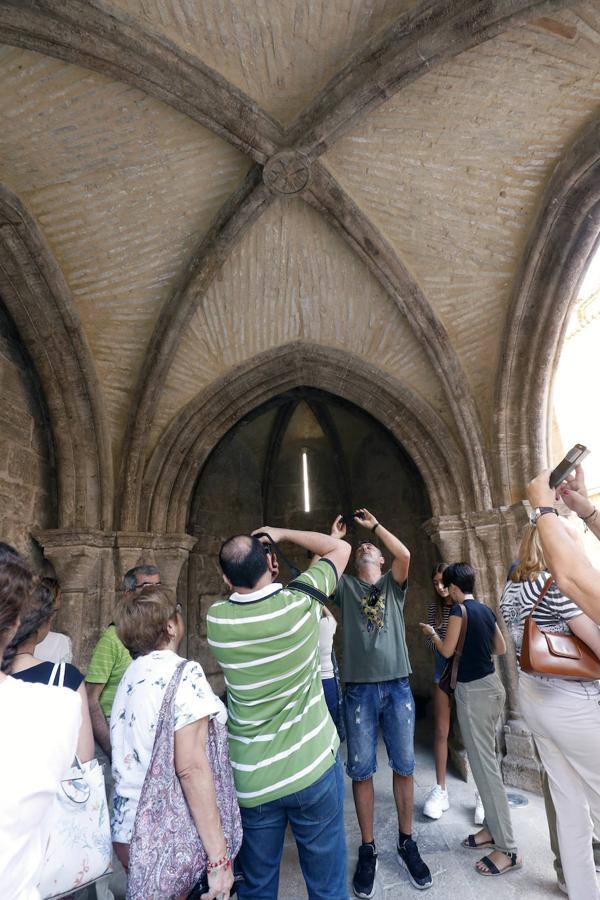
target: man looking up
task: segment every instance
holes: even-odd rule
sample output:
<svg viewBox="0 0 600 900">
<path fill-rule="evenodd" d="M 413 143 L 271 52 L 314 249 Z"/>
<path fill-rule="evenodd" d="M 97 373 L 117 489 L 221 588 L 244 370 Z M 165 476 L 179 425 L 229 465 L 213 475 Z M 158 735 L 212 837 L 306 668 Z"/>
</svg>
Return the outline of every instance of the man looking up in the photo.
<svg viewBox="0 0 600 900">
<path fill-rule="evenodd" d="M 399 823 L 398 860 L 406 870 L 413 886 L 419 889 L 429 888 L 432 883 L 430 871 L 421 858 L 412 831 L 415 708 L 408 677 L 411 671 L 405 637 L 404 606 L 411 553 L 401 541 L 381 525 L 367 509 L 356 510 L 355 522 L 378 538 L 392 557 L 391 569 L 383 573 L 384 559 L 379 548 L 370 540 L 361 541 L 355 553 L 356 576 L 343 575 L 339 581 L 333 601 L 341 607 L 343 631 L 343 668 L 346 687 L 345 706 L 348 757 L 347 774 L 352 779 L 353 795 L 362 839 L 353 884 L 355 896 L 362 898 L 373 898 L 377 858 L 374 836 L 374 798 L 373 775 L 377 767 L 377 724 L 381 723 L 390 766 L 393 772 L 393 790 Z M 347 532 L 341 516 L 332 524 L 332 536 L 341 539 Z"/>
<path fill-rule="evenodd" d="M 94 737 L 96 742 L 109 759 L 111 755 L 109 723 L 112 706 L 118 685 L 131 660 L 130 655 L 117 636 L 114 624 L 110 624 L 100 637 L 94 649 L 91 661 L 86 674 L 86 687 Z M 140 565 L 129 570 L 124 576 L 122 590 L 126 597 L 137 592 L 147 585 L 160 585 L 160 571 L 153 565 Z"/>
<path fill-rule="evenodd" d="M 271 580 L 274 566 L 271 552 L 254 536 L 241 535 L 230 538 L 221 547 L 219 559 L 225 582 L 233 592 L 228 600 L 214 603 L 207 616 L 208 643 L 223 670 L 228 693 L 230 755 L 242 817 L 244 836 L 239 858 L 245 881 L 238 889 L 240 900 L 277 900 L 279 871 L 286 827 L 289 821 L 297 844 L 301 866 L 310 900 L 347 900 L 345 842 L 343 816 L 343 778 L 338 755 L 339 739 L 325 702 L 320 679 L 319 626 L 322 611 L 317 597 L 328 598 L 350 556 L 350 546 L 339 538 L 311 532 L 266 527 L 258 531 L 267 532 L 273 542 L 290 541 L 321 558 L 285 588 Z"/>
</svg>

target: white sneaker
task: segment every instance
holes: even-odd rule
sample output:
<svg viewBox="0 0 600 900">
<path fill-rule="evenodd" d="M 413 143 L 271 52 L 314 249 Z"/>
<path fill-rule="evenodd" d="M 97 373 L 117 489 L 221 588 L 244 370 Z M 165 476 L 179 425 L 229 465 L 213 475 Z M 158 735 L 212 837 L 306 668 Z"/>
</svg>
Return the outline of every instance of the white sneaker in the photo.
<svg viewBox="0 0 600 900">
<path fill-rule="evenodd" d="M 485 818 L 485 813 L 483 804 L 479 794 L 476 790 L 475 795 L 474 825 L 483 825 Z"/>
<path fill-rule="evenodd" d="M 568 895 L 568 890 L 566 884 L 566 882 L 559 877 L 557 879 L 557 883 L 558 887 L 563 893 Z"/>
<path fill-rule="evenodd" d="M 434 819 L 439 819 L 445 811 L 449 809 L 448 791 L 436 784 L 429 793 L 426 799 L 423 810 L 423 814 L 428 817 Z"/>
</svg>

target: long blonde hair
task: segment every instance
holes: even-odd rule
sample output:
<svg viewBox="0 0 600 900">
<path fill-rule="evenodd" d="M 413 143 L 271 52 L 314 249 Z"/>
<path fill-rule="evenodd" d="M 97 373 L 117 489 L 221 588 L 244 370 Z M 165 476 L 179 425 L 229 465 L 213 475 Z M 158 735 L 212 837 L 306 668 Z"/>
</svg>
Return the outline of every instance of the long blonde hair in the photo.
<svg viewBox="0 0 600 900">
<path fill-rule="evenodd" d="M 510 577 L 513 582 L 520 582 L 534 579 L 542 572 L 547 570 L 547 565 L 543 553 L 537 529 L 533 524 L 529 523 L 526 526 L 522 535 L 518 553 L 518 562 Z"/>
</svg>

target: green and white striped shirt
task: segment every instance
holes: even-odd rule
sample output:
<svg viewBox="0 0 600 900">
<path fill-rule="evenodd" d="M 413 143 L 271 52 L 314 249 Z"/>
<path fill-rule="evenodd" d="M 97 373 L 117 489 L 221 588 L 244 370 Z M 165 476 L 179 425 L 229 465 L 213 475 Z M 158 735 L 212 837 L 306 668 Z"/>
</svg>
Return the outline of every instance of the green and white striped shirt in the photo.
<svg viewBox="0 0 600 900">
<path fill-rule="evenodd" d="M 275 584 L 249 594 L 233 594 L 230 599 L 212 604 L 207 617 L 208 642 L 223 671 L 228 692 L 230 757 L 240 806 L 251 807 L 277 799 L 310 786 L 334 763 L 339 739 L 326 705 L 322 689 L 318 641 L 321 607 L 318 601 L 298 589 L 289 590 Z M 311 585 L 327 595 L 333 594 L 337 580 L 336 568 L 326 559 L 322 559 L 295 580 Z"/>
</svg>

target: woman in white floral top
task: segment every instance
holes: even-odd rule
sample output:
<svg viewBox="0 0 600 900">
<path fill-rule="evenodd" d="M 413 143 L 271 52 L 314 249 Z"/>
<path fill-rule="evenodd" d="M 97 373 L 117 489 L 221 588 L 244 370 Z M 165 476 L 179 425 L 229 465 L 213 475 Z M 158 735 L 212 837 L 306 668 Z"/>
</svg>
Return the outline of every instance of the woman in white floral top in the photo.
<svg viewBox="0 0 600 900">
<path fill-rule="evenodd" d="M 111 826 L 115 852 L 127 870 L 129 860 L 129 848 L 139 799 L 153 751 L 155 731 L 160 710 L 167 687 L 177 667 L 183 660 L 176 652 L 185 632 L 181 610 L 170 591 L 154 586 L 148 586 L 119 605 L 115 618 L 118 635 L 133 657 L 118 687 L 112 709 L 110 724 L 112 755 L 112 772 L 115 785 Z M 214 784 L 205 749 L 208 719 L 214 716 L 224 723 L 227 717 L 226 708 L 212 690 L 199 663 L 190 660 L 185 668 L 176 694 L 174 712 L 175 748 L 175 767 L 200 837 L 211 861 L 219 861 L 227 857 L 227 849 L 216 802 Z M 222 895 L 227 900 L 233 880 L 230 865 L 209 870 L 210 897 Z"/>
</svg>

